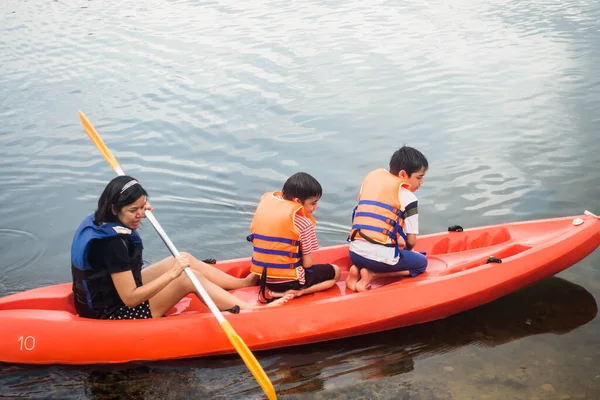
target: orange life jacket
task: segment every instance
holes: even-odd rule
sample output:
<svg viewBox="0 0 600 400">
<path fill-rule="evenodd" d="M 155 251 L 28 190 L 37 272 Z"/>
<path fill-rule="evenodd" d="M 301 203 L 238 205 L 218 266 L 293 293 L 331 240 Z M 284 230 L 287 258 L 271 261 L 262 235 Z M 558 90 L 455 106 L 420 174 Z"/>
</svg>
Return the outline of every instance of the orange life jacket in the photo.
<svg viewBox="0 0 600 400">
<path fill-rule="evenodd" d="M 294 224 L 295 215 L 300 215 L 310 219 L 316 223 L 313 217 L 305 213 L 302 205 L 295 202 L 283 199 L 282 192 L 272 192 L 263 194 L 253 218 L 250 229 L 251 234 L 247 237 L 254 247 L 250 271 L 258 275 L 273 278 L 284 278 L 296 280 L 303 274 L 302 263 L 302 256 L 300 248 L 300 236 Z"/>
<path fill-rule="evenodd" d="M 359 240 L 366 240 L 373 243 L 381 244 L 388 247 L 395 247 L 398 252 L 398 238 L 402 237 L 406 241 L 406 236 L 403 230 L 404 222 L 402 208 L 399 197 L 399 191 L 401 187 L 410 188 L 410 184 L 384 169 L 378 169 L 369 173 L 363 182 L 357 205 L 354 210 L 352 226 L 348 241 Z"/>
</svg>

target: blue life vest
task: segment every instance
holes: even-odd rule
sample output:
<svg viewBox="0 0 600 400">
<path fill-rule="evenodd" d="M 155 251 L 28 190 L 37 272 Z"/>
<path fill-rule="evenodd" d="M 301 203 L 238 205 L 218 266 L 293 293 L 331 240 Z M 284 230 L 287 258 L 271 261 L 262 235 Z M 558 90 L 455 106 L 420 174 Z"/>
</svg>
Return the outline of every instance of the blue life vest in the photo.
<svg viewBox="0 0 600 400">
<path fill-rule="evenodd" d="M 142 239 L 138 233 L 127 228 L 118 223 L 108 223 L 98 226 L 94 224 L 94 213 L 84 219 L 75 233 L 71 249 L 71 260 L 73 265 L 80 270 L 87 270 L 91 269 L 87 258 L 91 241 L 95 239 L 102 239 L 120 235 L 124 236 L 137 247 L 142 247 Z"/>
<path fill-rule="evenodd" d="M 90 265 L 88 256 L 92 241 L 120 236 L 135 247 L 140 269 L 142 263 L 141 259 L 142 241 L 138 233 L 127 228 L 118 223 L 106 223 L 99 226 L 94 224 L 94 215 L 92 214 L 84 219 L 75 233 L 71 249 L 71 257 L 74 299 L 76 310 L 80 316 L 92 318 L 101 318 L 108 311 L 122 303 L 115 301 L 115 288 L 109 273 L 104 269 L 95 269 Z M 125 247 L 128 244 L 124 242 Z"/>
</svg>

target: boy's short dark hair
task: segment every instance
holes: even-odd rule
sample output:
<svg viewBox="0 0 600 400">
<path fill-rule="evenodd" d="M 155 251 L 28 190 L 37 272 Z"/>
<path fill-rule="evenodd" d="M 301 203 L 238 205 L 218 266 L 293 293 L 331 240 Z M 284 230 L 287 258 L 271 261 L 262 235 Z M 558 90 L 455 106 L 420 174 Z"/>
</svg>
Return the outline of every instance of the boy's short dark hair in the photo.
<svg viewBox="0 0 600 400">
<path fill-rule="evenodd" d="M 390 160 L 389 167 L 389 172 L 396 176 L 403 169 L 409 177 L 414 173 L 422 169 L 420 168 L 428 169 L 428 162 L 425 156 L 419 151 L 411 147 L 404 145 L 393 154 Z"/>
<path fill-rule="evenodd" d="M 316 197 L 320 198 L 322 195 L 322 188 L 319 182 L 313 177 L 307 173 L 303 172 L 298 172 L 287 179 L 283 186 L 282 192 L 284 199 L 289 200 L 296 198 L 300 199 L 303 202 L 312 197 Z"/>
</svg>

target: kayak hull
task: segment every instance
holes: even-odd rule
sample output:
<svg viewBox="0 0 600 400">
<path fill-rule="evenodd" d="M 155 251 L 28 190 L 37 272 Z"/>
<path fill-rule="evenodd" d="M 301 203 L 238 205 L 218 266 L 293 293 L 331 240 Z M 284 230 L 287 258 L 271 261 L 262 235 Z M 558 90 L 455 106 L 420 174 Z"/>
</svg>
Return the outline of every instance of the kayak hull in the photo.
<svg viewBox="0 0 600 400">
<path fill-rule="evenodd" d="M 356 293 L 346 289 L 344 282 L 350 264 L 347 245 L 324 248 L 314 253 L 315 263 L 334 263 L 344 271 L 340 280 L 332 289 L 294 299 L 284 306 L 224 315 L 251 350 L 262 350 L 317 342 L 365 334 L 422 323 L 446 317 L 487 303 L 566 269 L 592 253 L 600 244 L 600 221 L 590 216 L 577 216 L 499 225 L 421 236 L 416 251 L 426 251 L 429 263 L 427 271 L 419 277 L 375 282 L 371 291 Z M 97 364 L 170 359 L 227 354 L 235 352 L 213 315 L 195 296 L 190 295 L 180 301 L 165 318 L 145 320 L 119 321 L 94 320 L 77 317 L 73 305 L 70 283 L 35 289 L 0 298 L 0 362 L 38 364 Z M 216 266 L 235 276 L 246 276 L 249 270 L 249 258 L 222 261 Z M 231 291 L 237 296 L 249 302 L 256 302 L 257 287 Z M 486 263 L 490 256 L 502 259 L 502 263 Z M 584 221 L 581 225 L 572 224 L 575 217 Z"/>
</svg>

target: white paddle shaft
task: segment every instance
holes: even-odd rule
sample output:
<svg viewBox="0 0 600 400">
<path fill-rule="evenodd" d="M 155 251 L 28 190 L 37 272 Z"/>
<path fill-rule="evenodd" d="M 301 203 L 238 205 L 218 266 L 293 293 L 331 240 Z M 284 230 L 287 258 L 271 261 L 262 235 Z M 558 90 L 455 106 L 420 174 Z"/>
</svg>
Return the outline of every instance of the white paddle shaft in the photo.
<svg viewBox="0 0 600 400">
<path fill-rule="evenodd" d="M 220 324 L 225 320 L 220 310 L 216 306 L 190 267 L 186 267 L 184 271 L 210 310 L 216 317 Z M 180 255 L 180 253 L 175 246 L 154 216 L 152 212 L 147 210 L 145 213 L 147 218 L 170 251 L 173 256 L 176 257 Z"/>
<path fill-rule="evenodd" d="M 600 216 L 596 215 L 593 213 L 587 210 L 585 210 L 584 213 L 586 215 L 594 217 L 598 219 L 600 219 Z"/>
</svg>

